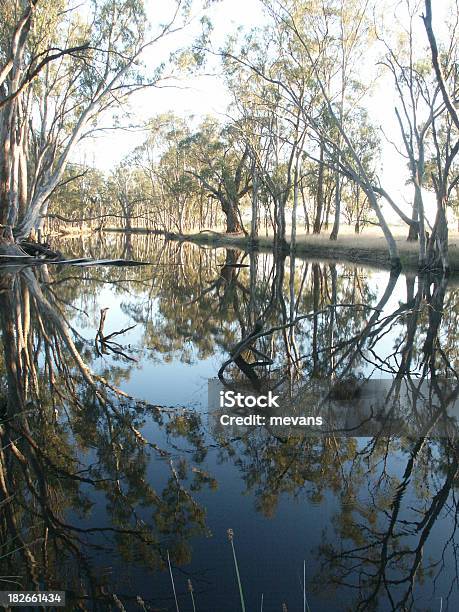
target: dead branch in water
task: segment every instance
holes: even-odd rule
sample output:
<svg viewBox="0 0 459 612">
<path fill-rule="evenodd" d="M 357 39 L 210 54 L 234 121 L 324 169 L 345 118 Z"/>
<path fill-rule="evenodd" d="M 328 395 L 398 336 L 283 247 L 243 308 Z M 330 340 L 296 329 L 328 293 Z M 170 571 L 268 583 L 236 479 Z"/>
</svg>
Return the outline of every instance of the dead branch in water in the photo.
<svg viewBox="0 0 459 612">
<path fill-rule="evenodd" d="M 136 358 L 127 355 L 123 346 L 113 341 L 112 338 L 116 336 L 121 335 L 131 330 L 137 326 L 135 325 L 123 329 L 119 331 L 113 332 L 107 335 L 104 335 L 104 328 L 107 312 L 110 308 L 102 308 L 100 311 L 100 318 L 98 330 L 95 337 L 95 346 L 96 352 L 99 357 L 103 355 L 114 354 L 118 355 L 129 361 L 138 362 Z"/>
</svg>

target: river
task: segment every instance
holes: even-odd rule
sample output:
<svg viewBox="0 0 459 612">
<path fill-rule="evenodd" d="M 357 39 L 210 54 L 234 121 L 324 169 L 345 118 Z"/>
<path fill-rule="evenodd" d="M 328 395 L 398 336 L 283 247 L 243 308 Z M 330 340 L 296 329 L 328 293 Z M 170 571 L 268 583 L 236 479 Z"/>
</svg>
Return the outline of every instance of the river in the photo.
<svg viewBox="0 0 459 612">
<path fill-rule="evenodd" d="M 4 268 L 0 277 L 1 371 L 0 578 L 3 589 L 66 590 L 68 610 L 161 610 L 233 612 L 242 608 L 235 568 L 237 562 L 246 611 L 319 611 L 458 610 L 457 526 L 459 462 L 457 399 L 459 287 L 456 279 L 418 277 L 343 263 L 183 244 L 148 235 L 125 236 L 117 233 L 63 241 L 60 247 L 69 257 L 121 257 L 151 262 L 145 267 L 44 265 L 32 268 Z M 222 427 L 211 386 L 276 391 L 291 411 L 318 415 L 325 407 L 317 401 L 317 385 L 341 380 L 352 386 L 349 397 L 338 397 L 333 409 L 340 427 L 323 411 L 326 428 Z M 383 397 L 389 419 L 364 419 L 363 427 L 346 426 L 359 404 L 360 388 L 369 381 L 389 391 Z M 255 330 L 260 333 L 243 353 L 247 371 L 230 358 L 235 347 Z"/>
</svg>

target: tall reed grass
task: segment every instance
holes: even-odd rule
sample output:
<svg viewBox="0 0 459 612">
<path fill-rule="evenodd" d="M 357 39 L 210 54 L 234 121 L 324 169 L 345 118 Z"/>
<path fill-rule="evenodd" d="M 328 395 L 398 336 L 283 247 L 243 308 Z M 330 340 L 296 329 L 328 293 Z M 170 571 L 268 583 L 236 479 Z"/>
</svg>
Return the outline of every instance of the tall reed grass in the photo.
<svg viewBox="0 0 459 612">
<path fill-rule="evenodd" d="M 233 529 L 227 529 L 227 534 L 231 547 L 234 567 L 238 588 L 241 612 L 247 612 L 247 611 L 238 560 L 235 545 L 235 535 Z M 167 551 L 167 561 L 171 584 L 176 610 L 176 612 L 181 612 L 170 558 L 169 551 Z M 303 612 L 311 612 L 306 594 L 306 563 L 304 560 L 303 567 Z M 188 578 L 187 583 L 187 589 L 190 596 L 192 612 L 198 612 L 192 581 Z M 264 593 L 261 594 L 260 612 L 263 612 L 264 606 Z M 286 603 L 282 603 L 281 612 L 288 612 L 288 608 Z M 186 610 L 190 609 L 187 605 Z"/>
</svg>

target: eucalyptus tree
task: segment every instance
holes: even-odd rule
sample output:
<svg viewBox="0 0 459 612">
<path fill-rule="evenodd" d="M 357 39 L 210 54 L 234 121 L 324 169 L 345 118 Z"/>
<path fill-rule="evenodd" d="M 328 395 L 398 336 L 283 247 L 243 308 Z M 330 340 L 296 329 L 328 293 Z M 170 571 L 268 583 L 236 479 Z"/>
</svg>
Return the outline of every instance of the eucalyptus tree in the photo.
<svg viewBox="0 0 459 612">
<path fill-rule="evenodd" d="M 323 24 L 326 34 L 327 46 L 324 50 L 324 54 L 329 61 L 320 61 L 320 66 L 325 66 L 326 71 L 321 78 L 323 82 L 327 84 L 327 94 L 333 102 L 334 113 L 343 130 L 348 131 L 352 128 L 355 109 L 361 99 L 366 93 L 369 86 L 365 84 L 361 75 L 362 56 L 367 52 L 374 38 L 374 30 L 370 17 L 368 0 L 334 0 L 324 3 Z M 335 211 L 333 228 L 329 239 L 336 240 L 339 231 L 341 208 L 341 179 L 338 164 L 336 164 L 335 177 L 336 184 L 335 191 Z M 342 146 L 346 146 L 339 128 L 334 139 L 336 143 L 336 154 L 339 162 L 340 150 Z M 337 60 L 337 66 L 334 71 L 330 72 L 329 65 L 333 59 Z"/>
<path fill-rule="evenodd" d="M 459 151 L 459 115 L 457 111 L 455 99 L 458 82 L 458 71 L 459 51 L 457 43 L 457 28 L 459 24 L 459 14 L 456 7 L 456 18 L 449 24 L 449 38 L 445 54 L 440 53 L 432 21 L 432 5 L 430 0 L 425 0 L 425 13 L 422 17 L 429 43 L 433 69 L 445 108 L 447 117 L 443 125 L 444 134 L 443 143 L 439 137 L 439 127 L 435 115 L 432 120 L 432 134 L 434 145 L 434 164 L 431 175 L 436 197 L 437 211 L 427 251 L 427 260 L 430 267 L 438 267 L 449 273 L 448 246 L 448 227 L 446 211 L 451 194 L 459 179 L 459 175 L 452 176 L 452 170 Z"/>
<path fill-rule="evenodd" d="M 238 131 L 231 123 L 223 126 L 213 119 L 207 118 L 199 125 L 198 129 L 180 143 L 180 148 L 186 159 L 185 174 L 192 178 L 200 184 L 210 198 L 215 200 L 220 206 L 225 219 L 227 233 L 235 233 L 246 232 L 242 219 L 241 210 L 242 199 L 252 190 L 248 146 L 238 139 Z"/>
<path fill-rule="evenodd" d="M 400 265 L 398 249 L 387 219 L 381 208 L 379 200 L 383 198 L 401 218 L 410 225 L 416 224 L 399 206 L 380 182 L 374 160 L 369 166 L 365 164 L 354 134 L 350 128 L 359 108 L 359 97 L 366 95 L 366 89 L 352 78 L 361 66 L 346 64 L 349 87 L 344 94 L 343 65 L 330 73 L 330 65 L 324 59 L 336 43 L 344 44 L 345 19 L 349 18 L 342 3 L 323 3 L 321 16 L 315 22 L 305 18 L 305 12 L 309 7 L 290 0 L 281 0 L 269 5 L 274 24 L 279 24 L 288 31 L 291 39 L 300 45 L 312 70 L 319 93 L 319 100 L 324 107 L 333 129 L 326 129 L 327 124 L 315 110 L 315 106 L 306 109 L 297 98 L 296 103 L 301 107 L 305 122 L 318 141 L 324 143 L 324 161 L 335 171 L 355 182 L 364 192 L 386 239 L 392 264 L 396 267 Z M 426 261 L 427 268 L 449 269 L 447 250 L 448 246 L 446 212 L 447 201 L 455 180 L 451 178 L 451 166 L 459 148 L 453 135 L 459 124 L 459 118 L 453 102 L 453 92 L 456 88 L 456 32 L 457 19 L 451 24 L 448 45 L 442 65 L 431 25 L 431 10 L 428 2 L 424 20 L 430 43 L 435 76 L 450 118 L 451 127 L 447 132 L 446 147 L 441 147 L 437 136 L 439 119 L 442 115 L 441 106 L 437 106 L 436 86 L 429 86 L 427 95 L 423 86 L 420 95 L 424 96 L 430 113 L 424 126 L 411 127 L 418 149 L 431 122 L 436 170 L 432 177 L 437 197 L 437 216 L 425 256 L 421 249 L 420 262 Z M 350 48 L 363 51 L 356 38 L 371 42 L 371 28 L 362 26 L 370 9 L 368 2 L 358 2 L 348 7 L 357 17 L 354 24 L 350 20 Z M 419 164 L 415 161 L 422 161 L 422 153 L 413 149 L 411 153 L 411 164 L 419 178 Z M 415 95 L 415 89 L 419 84 L 410 82 L 407 92 L 401 92 L 402 105 L 408 97 Z M 405 118 L 399 113 L 402 135 L 408 139 L 403 121 L 409 122 L 411 112 L 408 107 Z M 279 86 L 294 99 L 294 92 L 288 81 L 278 81 Z M 414 69 L 421 70 L 412 63 L 403 78 L 415 80 Z M 416 206 L 421 205 L 417 186 Z M 408 143 L 408 158 L 414 144 Z M 338 73 L 338 85 L 333 79 Z M 410 100 L 411 106 L 416 106 L 416 101 Z M 389 63 L 395 59 L 389 55 Z M 265 78 L 269 79 L 269 75 L 261 74 Z"/>
<path fill-rule="evenodd" d="M 141 218 L 146 219 L 149 202 L 148 192 L 146 192 L 142 174 L 135 168 L 130 168 L 125 164 L 121 163 L 113 170 L 107 178 L 105 184 L 105 188 L 102 196 L 105 201 L 105 210 L 113 210 L 115 215 L 122 218 L 125 231 L 130 232 L 133 226 L 133 220 Z"/>
<path fill-rule="evenodd" d="M 394 43 L 383 40 L 387 52 L 381 63 L 386 66 L 393 79 L 394 88 L 398 101 L 395 107 L 395 113 L 401 136 L 402 146 L 398 151 L 405 159 L 409 170 L 410 182 L 414 188 L 411 216 L 400 213 L 401 218 L 409 225 L 408 241 L 419 240 L 419 265 L 422 269 L 433 262 L 427 262 L 427 236 L 425 226 L 425 210 L 423 190 L 429 180 L 425 159 L 432 156 L 432 141 L 436 123 L 441 119 L 445 109 L 435 77 L 432 73 L 430 61 L 425 47 L 419 50 L 419 33 L 417 26 L 422 3 L 418 0 L 407 0 L 397 9 L 398 20 Z"/>
<path fill-rule="evenodd" d="M 271 55 L 268 49 L 261 49 L 255 35 L 250 36 L 238 52 L 226 49 L 222 53 L 225 60 L 253 73 L 255 80 L 263 81 L 276 91 L 278 102 L 272 114 L 283 117 L 284 125 L 290 124 L 290 133 L 283 135 L 283 143 L 287 143 L 291 155 L 301 142 L 301 152 L 321 166 L 326 165 L 335 176 L 335 225 L 331 238 L 336 237 L 340 216 L 340 196 L 341 184 L 337 173 L 358 184 L 365 194 L 387 241 L 390 259 L 395 268 L 401 264 L 396 243 L 378 200 L 387 194 L 379 188 L 376 173 L 376 159 L 364 160 L 359 149 L 360 144 L 351 128 L 362 110 L 361 100 L 368 91 L 358 79 L 362 52 L 371 42 L 372 34 L 366 15 L 369 9 L 368 2 L 356 2 L 349 6 L 331 0 L 318 6 L 291 0 L 265 0 L 264 5 L 271 23 L 267 30 L 271 38 L 281 42 Z M 286 154 L 287 170 L 295 167 L 287 161 L 290 156 Z M 337 44 L 339 48 L 340 64 L 336 63 Z M 287 182 L 287 191 L 293 187 L 294 180 Z M 389 204 L 397 210 L 397 205 L 388 197 Z M 295 134 L 301 134 L 301 140 L 295 138 Z M 266 95 L 260 98 L 262 104 L 266 99 Z"/>
<path fill-rule="evenodd" d="M 185 120 L 170 113 L 152 118 L 149 122 L 147 139 L 127 159 L 139 168 L 145 175 L 152 208 L 160 225 L 169 230 L 174 229 L 180 233 L 197 228 L 201 229 L 207 225 L 215 226 L 224 221 L 227 232 L 236 233 L 244 231 L 240 207 L 244 198 L 251 190 L 251 176 L 247 148 L 238 138 L 238 132 L 231 123 L 223 125 L 211 117 L 205 117 L 193 130 Z"/>
<path fill-rule="evenodd" d="M 151 118 L 148 123 L 148 134 L 146 140 L 136 149 L 131 157 L 135 165 L 139 167 L 144 174 L 150 199 L 150 213 L 153 213 L 156 224 L 168 231 L 174 230 L 182 233 L 194 226 L 198 208 L 201 198 L 192 181 L 185 173 L 188 162 L 186 155 L 180 144 L 190 136 L 191 131 L 185 120 L 176 116 L 172 112 Z"/>
<path fill-rule="evenodd" d="M 77 144 L 96 130 L 101 112 L 113 117 L 133 93 L 144 87 L 155 85 L 161 76 L 161 64 L 147 80 L 141 71 L 141 58 L 144 51 L 186 24 L 189 6 L 179 0 L 172 2 L 170 17 L 154 29 L 148 29 L 144 3 L 140 0 L 106 0 L 99 2 L 88 0 L 81 6 L 75 6 L 66 0 L 34 1 L 17 0 L 1 5 L 0 76 L 0 109 L 2 125 L 0 144 L 2 155 L 0 171 L 0 222 L 11 227 L 17 240 L 24 238 L 40 225 L 41 218 L 47 211 L 50 196 L 59 184 Z"/>
<path fill-rule="evenodd" d="M 278 17 L 289 31 L 291 37 L 301 46 L 313 73 L 319 92 L 320 104 L 326 109 L 327 123 L 311 109 L 307 109 L 302 106 L 302 113 L 311 130 L 324 144 L 324 161 L 335 171 L 356 182 L 364 191 L 381 227 L 386 240 L 392 265 L 397 267 L 401 264 L 396 243 L 379 202 L 380 193 L 376 185 L 374 161 L 368 168 L 358 150 L 358 145 L 350 130 L 351 123 L 359 109 L 359 99 L 367 92 L 355 78 L 359 68 L 355 54 L 362 53 L 360 37 L 368 43 L 370 36 L 366 22 L 366 13 L 368 9 L 368 2 L 358 2 L 348 7 L 358 17 L 353 25 L 342 4 L 327 4 L 329 10 L 323 10 L 315 26 L 308 29 L 308 22 L 295 3 L 283 1 L 276 4 Z M 341 47 L 341 66 L 338 73 L 338 84 L 333 83 L 333 68 L 330 76 L 330 61 L 322 62 L 322 58 L 327 56 L 330 46 L 333 48 L 336 38 L 334 31 L 338 32 L 337 40 Z M 344 47 L 344 33 L 349 26 L 349 48 Z M 354 95 L 348 97 L 348 88 L 353 91 Z M 333 230 L 331 238 L 337 233 Z M 328 129 L 329 122 L 333 129 Z"/>
<path fill-rule="evenodd" d="M 255 29 L 246 36 L 237 50 L 235 40 L 230 40 L 222 53 L 227 81 L 234 98 L 232 108 L 238 119 L 242 117 L 244 128 L 243 136 L 248 144 L 251 158 L 257 171 L 257 176 L 269 197 L 272 210 L 275 246 L 284 249 L 286 245 L 286 207 L 292 203 L 292 240 L 295 241 L 296 213 L 300 191 L 304 176 L 302 169 L 306 136 L 306 126 L 300 109 L 311 105 L 314 98 L 315 90 L 311 77 L 311 70 L 303 69 L 304 59 L 298 46 L 293 45 L 281 23 L 276 27 L 267 26 L 261 30 Z M 289 84 L 289 88 L 284 87 L 285 82 Z"/>
<path fill-rule="evenodd" d="M 72 216 L 78 218 L 82 216 L 102 217 L 104 212 L 102 197 L 105 191 L 106 181 L 106 176 L 100 169 L 84 165 L 74 164 L 69 164 L 61 180 L 59 188 L 55 193 L 57 197 L 53 199 L 53 209 L 57 208 L 58 203 L 59 209 L 66 217 Z"/>
<path fill-rule="evenodd" d="M 239 139 L 245 143 L 249 158 L 252 187 L 251 226 L 251 241 L 256 244 L 260 227 L 260 220 L 264 217 L 266 231 L 270 223 L 276 244 L 280 235 L 285 241 L 285 212 L 279 201 L 282 191 L 280 186 L 285 173 L 280 161 L 282 154 L 282 141 L 279 137 L 279 121 L 276 113 L 277 93 L 263 82 L 247 79 L 247 75 L 236 66 L 231 67 L 227 64 L 226 68 L 228 82 L 234 99 L 229 109 L 235 116 L 234 125 L 238 132 Z M 265 101 L 262 105 L 259 100 Z"/>
</svg>

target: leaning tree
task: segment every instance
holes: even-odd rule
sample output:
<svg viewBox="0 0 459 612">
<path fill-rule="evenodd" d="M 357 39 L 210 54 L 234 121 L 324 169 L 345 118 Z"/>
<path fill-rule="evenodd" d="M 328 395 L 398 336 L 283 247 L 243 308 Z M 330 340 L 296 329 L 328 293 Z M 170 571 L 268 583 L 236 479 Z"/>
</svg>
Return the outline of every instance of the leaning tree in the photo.
<svg viewBox="0 0 459 612">
<path fill-rule="evenodd" d="M 39 228 L 48 206 L 50 196 L 60 183 L 73 152 L 80 141 L 100 128 L 100 115 L 104 113 L 113 119 L 130 96 L 141 88 L 154 86 L 163 75 L 162 65 L 157 66 L 147 80 L 142 71 L 141 57 L 145 50 L 186 25 L 190 4 L 175 0 L 171 4 L 172 12 L 164 23 L 155 28 L 148 26 L 143 0 L 87 0 L 81 5 L 75 6 L 68 0 L 16 0 L 0 5 L 0 222 L 4 228 L 3 234 L 11 240 L 20 241 Z"/>
</svg>

